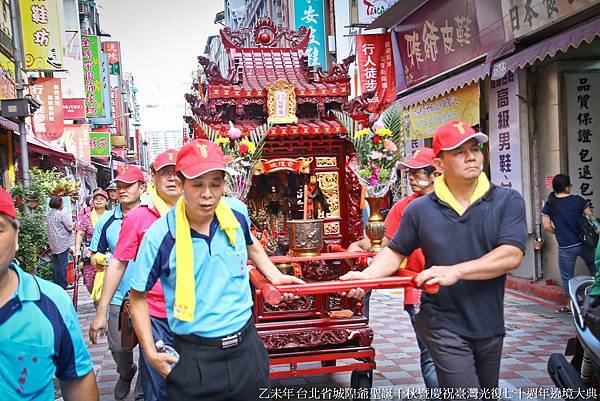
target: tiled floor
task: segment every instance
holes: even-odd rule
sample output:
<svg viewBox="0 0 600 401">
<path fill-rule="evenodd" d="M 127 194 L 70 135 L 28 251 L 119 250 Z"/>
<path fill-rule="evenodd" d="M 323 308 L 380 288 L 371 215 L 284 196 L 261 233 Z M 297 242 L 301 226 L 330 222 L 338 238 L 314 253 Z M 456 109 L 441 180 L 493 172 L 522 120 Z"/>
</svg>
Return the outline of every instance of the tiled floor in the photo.
<svg viewBox="0 0 600 401">
<path fill-rule="evenodd" d="M 540 388 L 547 388 L 546 393 L 551 394 L 552 383 L 546 372 L 546 362 L 553 352 L 563 352 L 567 340 L 573 333 L 572 322 L 569 315 L 555 313 L 552 308 L 507 292 L 505 303 L 506 335 L 501 370 L 502 397 L 507 398 L 537 399 L 540 394 Z M 402 291 L 376 291 L 371 301 L 370 324 L 375 332 L 373 345 L 376 350 L 377 368 L 374 373 L 374 381 L 371 399 L 401 399 L 423 387 L 418 361 L 419 353 L 408 317 L 402 309 Z M 350 373 L 333 374 L 277 380 L 273 382 L 272 399 L 350 399 L 343 398 L 350 381 Z M 93 359 L 102 401 L 112 400 L 113 387 L 116 380 L 115 364 L 107 348 L 106 337 L 96 345 L 88 344 Z M 82 330 L 86 339 L 90 322 L 93 316 L 93 308 L 85 288 L 80 287 L 79 312 Z M 361 394 L 359 398 L 368 399 L 369 394 Z"/>
</svg>

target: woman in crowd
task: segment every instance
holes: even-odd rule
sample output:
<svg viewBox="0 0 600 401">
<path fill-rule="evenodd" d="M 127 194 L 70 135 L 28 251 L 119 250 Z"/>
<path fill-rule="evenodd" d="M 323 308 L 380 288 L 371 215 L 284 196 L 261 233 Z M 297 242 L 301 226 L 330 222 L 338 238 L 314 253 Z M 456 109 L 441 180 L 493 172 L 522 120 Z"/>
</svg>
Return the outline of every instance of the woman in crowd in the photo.
<svg viewBox="0 0 600 401">
<path fill-rule="evenodd" d="M 108 193 L 100 188 L 94 189 L 91 207 L 86 207 L 80 213 L 77 222 L 77 230 L 75 244 L 75 257 L 81 257 L 84 263 L 83 274 L 84 283 L 90 294 L 93 288 L 96 270 L 90 263 L 90 255 L 89 246 L 95 226 L 100 217 L 106 212 L 109 198 Z"/>
</svg>

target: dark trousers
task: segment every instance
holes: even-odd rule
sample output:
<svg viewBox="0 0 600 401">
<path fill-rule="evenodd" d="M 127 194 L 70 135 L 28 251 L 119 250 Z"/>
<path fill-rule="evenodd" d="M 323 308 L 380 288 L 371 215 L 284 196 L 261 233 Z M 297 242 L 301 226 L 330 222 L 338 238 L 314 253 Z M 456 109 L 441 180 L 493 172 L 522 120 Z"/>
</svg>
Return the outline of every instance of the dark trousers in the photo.
<svg viewBox="0 0 600 401">
<path fill-rule="evenodd" d="M 414 305 L 405 305 L 404 308 L 410 318 L 411 324 L 414 330 L 420 352 L 420 366 L 425 386 L 428 388 L 436 388 L 439 386 L 433 361 L 429 352 L 416 325 L 416 313 Z"/>
<path fill-rule="evenodd" d="M 174 401 L 208 400 L 213 401 L 249 401 L 269 399 L 270 390 L 268 354 L 254 327 L 251 322 L 238 345 L 224 349 L 217 345 L 205 345 L 194 339 L 195 336 L 181 336 L 175 335 L 173 345 L 180 355 L 180 359 L 166 379 L 167 387 L 167 399 Z M 195 338 L 203 341 L 201 337 Z"/>
<path fill-rule="evenodd" d="M 430 329 L 419 313 L 416 320 L 418 329 L 436 367 L 436 372 L 439 386 L 443 388 L 498 388 L 501 357 L 504 335 L 498 335 L 487 338 L 478 339 L 468 338 L 457 334 L 445 329 Z"/>
<path fill-rule="evenodd" d="M 164 401 L 167 399 L 166 384 L 165 380 L 146 359 L 142 347 L 140 347 L 139 372 L 145 401 Z M 161 340 L 167 345 L 173 346 L 173 336 L 168 324 L 167 320 L 150 316 L 153 338 L 154 342 Z"/>
<path fill-rule="evenodd" d="M 65 289 L 67 288 L 66 270 L 68 263 L 69 250 L 65 250 L 64 252 L 57 254 L 53 254 L 51 257 L 53 268 L 53 282 L 58 285 Z"/>
</svg>

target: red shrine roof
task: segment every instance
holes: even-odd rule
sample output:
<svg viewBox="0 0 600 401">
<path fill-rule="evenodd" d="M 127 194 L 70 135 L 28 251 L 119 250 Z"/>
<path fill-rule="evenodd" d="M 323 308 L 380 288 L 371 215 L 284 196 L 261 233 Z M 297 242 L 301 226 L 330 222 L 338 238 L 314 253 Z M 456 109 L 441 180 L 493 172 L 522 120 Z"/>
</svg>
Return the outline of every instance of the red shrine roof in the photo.
<svg viewBox="0 0 600 401">
<path fill-rule="evenodd" d="M 322 83 L 309 79 L 309 73 L 303 63 L 302 56 L 304 52 L 300 49 L 263 48 L 245 48 L 232 51 L 232 57 L 238 60 L 237 68 L 241 75 L 240 84 L 220 85 L 209 85 L 208 92 L 209 96 L 215 98 L 261 97 L 267 95 L 268 86 L 282 79 L 296 85 L 296 94 L 301 97 L 312 96 L 349 96 L 349 85 L 337 83 Z"/>
<path fill-rule="evenodd" d="M 253 98 L 263 98 L 267 96 L 269 86 L 281 80 L 294 84 L 296 88 L 296 96 L 302 98 L 315 97 L 322 98 L 321 103 L 332 101 L 345 102 L 350 92 L 348 68 L 351 61 L 346 61 L 342 64 L 334 64 L 326 73 L 320 67 L 314 68 L 308 66 L 308 59 L 305 54 L 309 42 L 310 32 L 306 27 L 300 27 L 296 32 L 276 25 L 268 18 L 262 18 L 254 29 L 242 28 L 236 32 L 226 27 L 220 31 L 222 42 L 229 54 L 230 70 L 225 78 L 214 63 L 205 57 L 198 57 L 204 69 L 208 83 L 207 93 L 210 99 Z M 322 99 L 326 97 L 338 99 Z"/>
<path fill-rule="evenodd" d="M 298 124 L 278 125 L 273 125 L 268 134 L 271 137 L 293 136 L 300 135 L 333 135 L 345 132 L 342 126 L 336 121 L 332 120 L 310 119 L 299 119 Z M 235 126 L 245 134 L 262 124 L 255 121 L 246 121 L 236 121 Z M 210 123 L 209 125 L 217 131 L 227 132 L 230 128 L 228 123 Z"/>
</svg>

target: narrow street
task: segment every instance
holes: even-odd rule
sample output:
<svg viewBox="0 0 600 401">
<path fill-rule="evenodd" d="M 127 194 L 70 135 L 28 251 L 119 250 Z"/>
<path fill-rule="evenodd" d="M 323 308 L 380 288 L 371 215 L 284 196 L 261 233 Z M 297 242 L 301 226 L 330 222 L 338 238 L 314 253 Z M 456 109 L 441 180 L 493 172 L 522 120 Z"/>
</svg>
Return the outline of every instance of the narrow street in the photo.
<svg viewBox="0 0 600 401">
<path fill-rule="evenodd" d="M 501 371 L 502 395 L 504 399 L 545 399 L 550 399 L 554 387 L 547 373 L 546 366 L 549 356 L 555 352 L 563 352 L 567 340 L 572 334 L 572 322 L 570 314 L 557 314 L 549 303 L 512 291 L 507 291 L 505 302 L 506 334 Z M 419 365 L 419 352 L 409 320 L 402 307 L 403 292 L 392 290 L 381 290 L 375 292 L 371 301 L 371 326 L 375 332 L 373 344 L 377 353 L 377 368 L 374 375 L 373 399 L 389 399 L 398 400 L 420 390 L 423 386 Z M 334 398 L 333 389 L 350 386 L 350 373 L 334 374 L 277 380 L 272 383 L 272 399 L 344 399 Z M 98 345 L 87 344 L 93 359 L 101 401 L 113 400 L 112 391 L 117 378 L 116 369 L 104 337 Z M 78 312 L 83 333 L 86 339 L 94 308 L 85 287 L 80 286 Z M 127 400 L 134 400 L 131 393 Z"/>
</svg>

